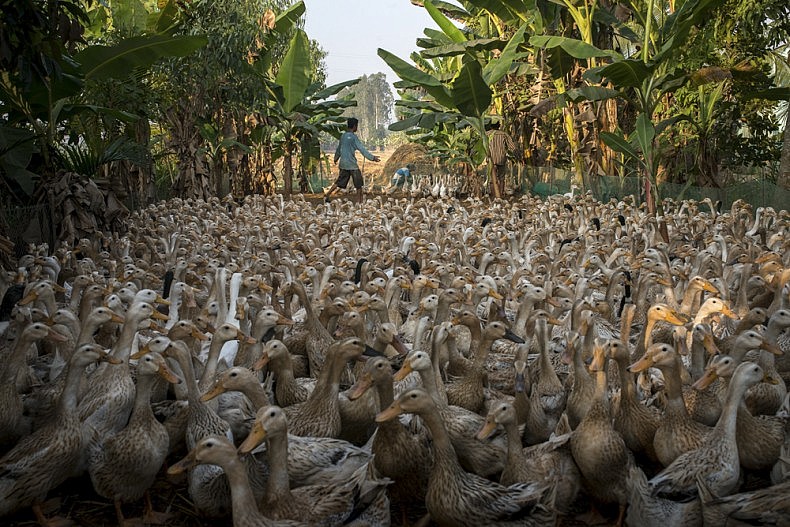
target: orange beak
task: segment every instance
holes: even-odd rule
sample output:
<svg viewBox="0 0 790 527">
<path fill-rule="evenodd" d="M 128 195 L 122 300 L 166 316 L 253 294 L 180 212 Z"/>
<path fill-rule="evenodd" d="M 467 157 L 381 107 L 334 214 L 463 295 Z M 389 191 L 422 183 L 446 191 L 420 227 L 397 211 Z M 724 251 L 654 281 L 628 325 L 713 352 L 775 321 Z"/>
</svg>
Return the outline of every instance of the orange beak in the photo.
<svg viewBox="0 0 790 527">
<path fill-rule="evenodd" d="M 395 401 L 386 409 L 382 411 L 376 415 L 375 421 L 380 423 L 388 421 L 393 419 L 402 414 L 403 412 L 398 402 Z"/>
</svg>

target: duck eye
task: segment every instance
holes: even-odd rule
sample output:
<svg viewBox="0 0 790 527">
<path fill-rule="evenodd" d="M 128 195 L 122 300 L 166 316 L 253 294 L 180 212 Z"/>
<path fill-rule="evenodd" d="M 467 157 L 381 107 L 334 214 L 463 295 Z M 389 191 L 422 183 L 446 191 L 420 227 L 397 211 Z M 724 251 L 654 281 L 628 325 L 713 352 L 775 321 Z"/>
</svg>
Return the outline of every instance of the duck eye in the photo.
<svg viewBox="0 0 790 527">
<path fill-rule="evenodd" d="M 271 411 L 269 415 L 270 417 L 274 417 L 276 416 L 276 412 L 275 411 Z"/>
<path fill-rule="evenodd" d="M 237 372 L 232 372 L 230 376 L 232 377 L 236 377 L 237 376 Z"/>
</svg>

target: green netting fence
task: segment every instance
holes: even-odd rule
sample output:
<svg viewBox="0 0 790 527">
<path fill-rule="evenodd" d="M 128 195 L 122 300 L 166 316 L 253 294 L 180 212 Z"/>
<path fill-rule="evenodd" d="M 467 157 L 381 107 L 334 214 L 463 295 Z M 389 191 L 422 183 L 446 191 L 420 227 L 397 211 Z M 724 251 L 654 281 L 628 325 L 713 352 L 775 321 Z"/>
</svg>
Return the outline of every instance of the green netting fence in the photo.
<svg viewBox="0 0 790 527">
<path fill-rule="evenodd" d="M 722 201 L 722 208 L 729 208 L 734 200 L 742 199 L 756 207 L 772 207 L 777 210 L 782 209 L 790 209 L 790 190 L 784 189 L 769 181 L 762 178 L 754 179 L 746 179 L 754 176 L 745 176 L 744 181 L 730 184 L 725 188 L 698 187 L 691 185 L 668 183 L 659 184 L 658 189 L 660 198 L 670 197 L 677 199 L 693 199 L 699 201 L 709 197 L 713 202 Z M 538 167 L 525 167 L 520 177 L 514 174 L 514 184 L 522 190 L 544 197 L 554 194 L 564 194 L 570 192 L 573 173 L 559 169 Z M 639 202 L 644 201 L 644 179 L 636 177 L 620 177 L 598 176 L 593 178 L 587 188 L 575 190 L 576 193 L 590 190 L 599 201 L 608 201 L 613 198 L 618 199 L 631 195 Z"/>
</svg>

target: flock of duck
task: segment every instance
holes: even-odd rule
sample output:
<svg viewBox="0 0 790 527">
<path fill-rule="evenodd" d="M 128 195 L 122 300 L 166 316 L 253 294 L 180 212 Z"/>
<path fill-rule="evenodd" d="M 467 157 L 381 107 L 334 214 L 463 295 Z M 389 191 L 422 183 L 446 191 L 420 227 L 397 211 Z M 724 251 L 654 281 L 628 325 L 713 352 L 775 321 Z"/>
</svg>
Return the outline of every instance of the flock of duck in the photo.
<svg viewBox="0 0 790 527">
<path fill-rule="evenodd" d="M 665 200 L 663 215 L 655 218 L 629 200 L 601 203 L 584 194 L 499 201 L 376 197 L 358 205 L 342 200 L 319 204 L 253 196 L 242 200 L 166 201 L 133 213 L 126 234 L 83 239 L 74 247 L 37 245 L 0 277 L 2 349 L 0 396 L 0 518 L 31 508 L 40 525 L 58 525 L 65 518 L 48 518 L 41 504 L 67 479 L 88 474 L 96 493 L 114 505 L 119 524 L 168 524 L 168 512 L 148 489 L 166 473 L 171 485 L 186 486 L 195 513 L 239 526 L 298 525 L 547 525 L 578 521 L 641 525 L 790 525 L 790 409 L 786 387 L 790 371 L 790 217 L 787 212 L 752 207 L 740 200 L 723 212 L 712 203 Z M 126 518 L 123 511 L 144 503 L 142 518 Z"/>
</svg>

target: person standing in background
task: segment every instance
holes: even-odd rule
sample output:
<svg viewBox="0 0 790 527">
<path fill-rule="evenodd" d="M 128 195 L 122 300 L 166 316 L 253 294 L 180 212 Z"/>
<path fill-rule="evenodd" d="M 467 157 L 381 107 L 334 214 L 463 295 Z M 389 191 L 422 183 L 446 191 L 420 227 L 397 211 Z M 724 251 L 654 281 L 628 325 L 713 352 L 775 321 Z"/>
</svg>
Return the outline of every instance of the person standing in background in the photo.
<svg viewBox="0 0 790 527">
<path fill-rule="evenodd" d="M 339 176 L 329 189 L 325 190 L 325 201 L 329 202 L 330 195 L 339 188 L 345 189 L 348 183 L 349 179 L 352 179 L 356 190 L 357 202 L 361 203 L 363 195 L 363 177 L 356 160 L 355 152 L 358 151 L 366 158 L 374 162 L 378 162 L 380 158 L 370 153 L 364 146 L 356 134 L 358 127 L 358 119 L 352 117 L 347 120 L 347 129 L 341 137 L 336 150 L 334 158 L 334 162 L 339 165 Z"/>
<path fill-rule="evenodd" d="M 504 185 L 506 176 L 508 173 L 508 154 L 521 162 L 522 157 L 516 149 L 515 144 L 510 135 L 500 129 L 500 125 L 499 121 L 495 121 L 490 124 L 489 141 L 489 161 L 492 165 L 492 184 L 495 198 L 504 198 Z"/>
</svg>

